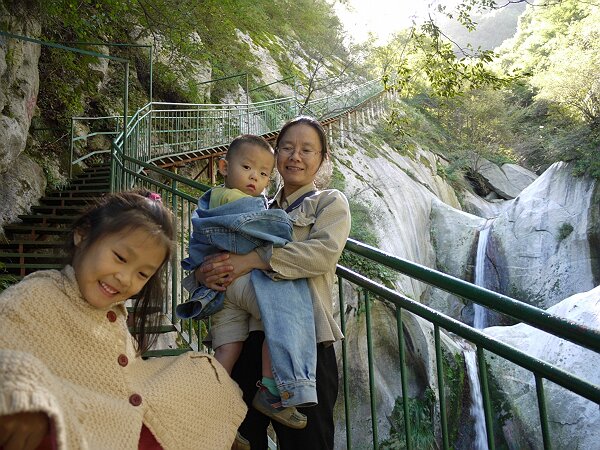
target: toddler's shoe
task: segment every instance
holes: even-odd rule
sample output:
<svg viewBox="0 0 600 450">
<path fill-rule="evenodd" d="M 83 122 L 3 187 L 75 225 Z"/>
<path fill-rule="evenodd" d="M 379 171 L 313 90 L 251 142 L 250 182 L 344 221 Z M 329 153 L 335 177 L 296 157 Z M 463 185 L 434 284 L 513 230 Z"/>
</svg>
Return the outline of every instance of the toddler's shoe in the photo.
<svg viewBox="0 0 600 450">
<path fill-rule="evenodd" d="M 280 397 L 272 394 L 262 383 L 258 382 L 257 385 L 259 388 L 253 399 L 252 404 L 253 407 L 263 414 L 280 423 L 294 429 L 302 429 L 306 427 L 307 419 L 305 415 L 298 412 L 295 407 L 284 407 L 282 406 Z"/>
<path fill-rule="evenodd" d="M 251 450 L 251 446 L 249 441 L 242 436 L 239 432 L 237 432 L 235 440 L 231 448 L 231 450 Z"/>
</svg>

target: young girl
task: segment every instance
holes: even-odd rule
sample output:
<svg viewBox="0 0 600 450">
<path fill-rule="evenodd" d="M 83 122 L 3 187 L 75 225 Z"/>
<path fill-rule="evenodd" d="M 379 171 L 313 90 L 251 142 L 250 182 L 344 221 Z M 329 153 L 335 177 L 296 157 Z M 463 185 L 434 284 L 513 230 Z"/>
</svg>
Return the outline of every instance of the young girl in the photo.
<svg viewBox="0 0 600 450">
<path fill-rule="evenodd" d="M 70 264 L 60 271 L 50 270 L 35 272 L 0 294 L 0 447 L 15 449 L 55 448 L 90 449 L 104 448 L 125 449 L 229 449 L 246 411 L 239 389 L 219 364 L 209 355 L 190 352 L 175 358 L 142 359 L 140 355 L 151 346 L 156 337 L 149 332 L 159 318 L 150 313 L 164 301 L 161 282 L 166 264 L 170 257 L 174 232 L 171 214 L 162 204 L 159 195 L 144 190 L 107 196 L 75 222 L 69 243 L 71 252 Z M 128 333 L 127 312 L 124 303 L 129 297 L 134 299 L 134 338 Z"/>
</svg>

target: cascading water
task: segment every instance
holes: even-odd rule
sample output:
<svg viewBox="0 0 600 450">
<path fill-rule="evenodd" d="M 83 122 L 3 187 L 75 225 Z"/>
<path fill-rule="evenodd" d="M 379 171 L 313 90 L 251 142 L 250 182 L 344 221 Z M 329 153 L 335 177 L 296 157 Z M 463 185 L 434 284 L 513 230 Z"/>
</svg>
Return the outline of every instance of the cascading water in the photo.
<svg viewBox="0 0 600 450">
<path fill-rule="evenodd" d="M 492 221 L 488 220 L 480 232 L 479 235 L 477 250 L 475 264 L 475 284 L 478 286 L 485 287 L 485 268 L 486 252 Z M 488 324 L 486 308 L 474 302 L 474 321 L 473 326 L 478 329 L 486 328 Z"/>
<path fill-rule="evenodd" d="M 471 408 L 470 409 L 472 419 L 473 417 L 475 438 L 472 449 L 476 450 L 486 450 L 488 449 L 482 396 L 480 384 L 478 375 L 476 354 L 472 347 L 464 346 L 464 355 L 466 368 L 470 383 Z"/>
<path fill-rule="evenodd" d="M 469 346 L 464 345 L 464 350 L 465 364 L 470 383 L 470 388 L 471 406 L 470 411 L 474 424 L 475 441 L 473 444 L 473 450 L 488 450 L 482 395 L 478 372 L 478 366 L 475 351 Z M 488 220 L 480 231 L 479 236 L 475 264 L 475 284 L 482 287 L 486 287 L 485 278 L 485 269 L 486 251 L 488 244 L 492 221 Z M 474 303 L 474 319 L 473 326 L 478 329 L 486 328 L 488 324 L 487 309 L 479 304 Z"/>
</svg>

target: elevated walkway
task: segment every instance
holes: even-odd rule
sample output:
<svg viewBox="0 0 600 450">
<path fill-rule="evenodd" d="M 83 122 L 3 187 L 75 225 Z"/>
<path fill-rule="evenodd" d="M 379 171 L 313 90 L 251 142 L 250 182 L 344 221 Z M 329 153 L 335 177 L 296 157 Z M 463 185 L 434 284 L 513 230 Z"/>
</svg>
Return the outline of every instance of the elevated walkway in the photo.
<svg viewBox="0 0 600 450">
<path fill-rule="evenodd" d="M 551 448 L 557 425 L 564 422 L 548 404 L 563 400 L 563 395 L 600 404 L 600 386 L 582 378 L 576 370 L 568 371 L 509 346 L 463 323 L 434 310 L 347 267 L 337 266 L 340 324 L 344 333 L 350 320 L 366 330 L 363 346 L 367 357 L 357 358 L 349 368 L 350 349 L 346 340 L 340 344 L 343 399 L 339 399 L 339 428 L 344 428 L 343 445 L 347 448 L 382 448 L 381 427 L 392 415 L 387 393 L 378 388 L 378 360 L 392 358 L 397 365 L 397 384 L 388 387 L 398 393 L 401 448 L 420 448 L 419 422 L 424 416 L 434 425 L 425 430 L 430 448 L 456 449 L 459 419 L 468 419 L 463 394 L 473 387 L 455 373 L 465 372 L 466 358 L 449 359 L 443 348 L 444 339 L 459 339 L 470 343 L 475 350 L 485 426 L 486 448 L 505 447 L 499 418 L 506 413 L 498 405 L 497 393 L 490 388 L 487 358 L 502 358 L 524 369 L 529 379 L 518 380 L 536 396 L 530 410 L 537 412 L 539 425 L 528 439 L 537 448 Z M 0 261 L 6 273 L 19 278 L 35 270 L 62 266 L 60 255 L 62 242 L 73 219 L 86 204 L 107 192 L 143 186 L 159 193 L 175 215 L 178 234 L 177 251 L 169 267 L 167 295 L 161 310 L 165 320 L 158 331 L 167 336 L 166 345 L 145 356 L 166 356 L 203 348 L 201 342 L 209 325 L 208 321 L 179 320 L 174 313 L 175 307 L 188 299 L 180 287 L 184 273 L 179 262 L 184 257 L 191 228 L 191 215 L 198 199 L 188 192 L 204 192 L 208 187 L 166 169 L 219 156 L 234 137 L 242 133 L 255 133 L 273 140 L 284 121 L 302 112 L 295 99 L 275 99 L 264 103 L 240 105 L 199 105 L 150 103 L 129 117 L 125 106 L 125 123 L 112 130 L 98 130 L 93 125 L 95 118 L 74 118 L 89 122 L 91 133 L 115 133 L 111 149 L 104 152 L 108 165 L 88 167 L 62 190 L 50 191 L 29 214 L 23 215 L 20 223 L 5 226 L 7 240 L 0 243 Z M 600 353 L 600 333 L 513 299 L 394 256 L 350 239 L 345 248 L 361 261 L 380 264 L 396 272 L 500 313 L 595 353 Z M 348 91 L 307 104 L 305 111 L 317 117 L 327 126 L 338 120 L 341 131 L 347 114 L 361 114 L 382 96 L 382 86 L 375 80 Z M 384 302 L 396 319 L 395 327 L 384 331 L 398 341 L 397 355 L 385 354 L 374 346 L 374 335 L 383 331 L 372 328 L 373 309 L 377 302 Z M 410 336 L 408 323 L 415 320 L 423 325 L 422 331 L 432 343 L 428 360 L 409 364 L 407 353 L 414 350 L 415 340 Z M 429 384 L 418 391 L 409 389 L 409 382 L 416 377 L 421 364 L 427 366 Z M 354 317 L 345 314 L 348 299 L 355 299 L 361 309 Z M 544 388 L 553 384 L 564 388 L 559 399 L 549 396 Z M 84 165 L 99 154 L 95 152 L 72 160 L 73 165 Z M 428 392 L 434 404 L 425 409 L 413 400 L 420 400 Z M 355 370 L 363 365 L 367 378 L 353 379 L 349 370 Z M 81 142 L 81 136 L 73 136 L 73 143 Z"/>
</svg>

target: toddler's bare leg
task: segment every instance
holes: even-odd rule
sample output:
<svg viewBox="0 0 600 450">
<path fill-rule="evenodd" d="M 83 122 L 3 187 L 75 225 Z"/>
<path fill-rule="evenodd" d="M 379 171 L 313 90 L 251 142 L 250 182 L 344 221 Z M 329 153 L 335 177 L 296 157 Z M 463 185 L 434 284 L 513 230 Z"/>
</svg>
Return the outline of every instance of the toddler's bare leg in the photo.
<svg viewBox="0 0 600 450">
<path fill-rule="evenodd" d="M 227 371 L 231 375 L 232 370 L 240 354 L 243 347 L 243 342 L 234 342 L 230 343 L 224 344 L 215 349 L 215 357 Z"/>
</svg>

